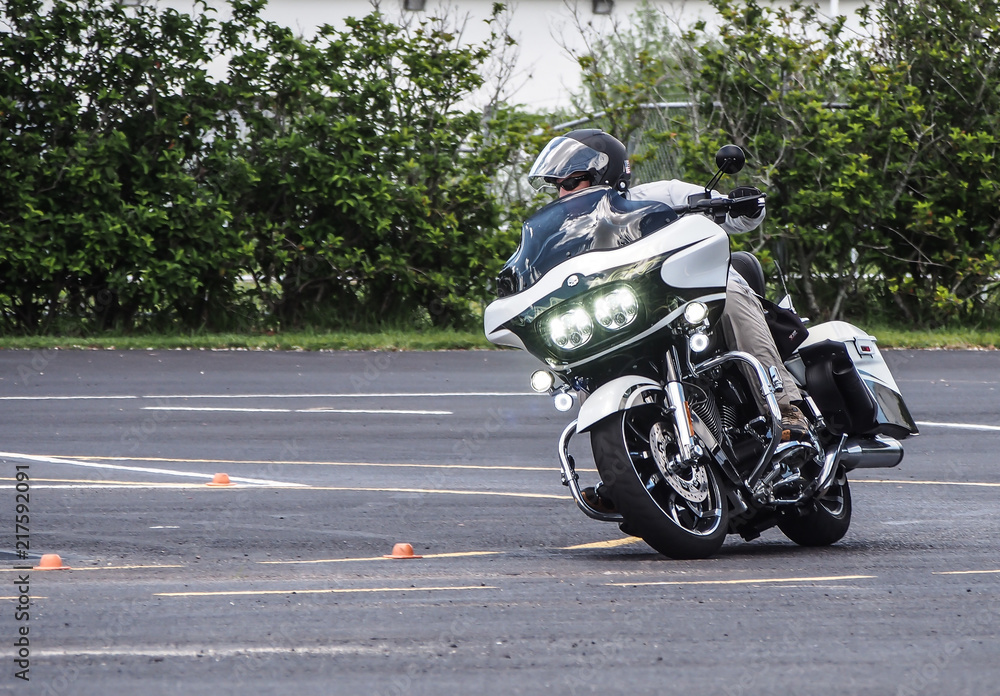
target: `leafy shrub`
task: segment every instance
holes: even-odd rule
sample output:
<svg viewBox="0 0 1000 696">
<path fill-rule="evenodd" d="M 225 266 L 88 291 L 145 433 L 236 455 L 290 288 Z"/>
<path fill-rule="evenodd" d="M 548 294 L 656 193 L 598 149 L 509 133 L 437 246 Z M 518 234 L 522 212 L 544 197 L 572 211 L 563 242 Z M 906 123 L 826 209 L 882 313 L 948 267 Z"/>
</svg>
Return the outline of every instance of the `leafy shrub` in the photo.
<svg viewBox="0 0 1000 696">
<path fill-rule="evenodd" d="M 643 147 L 638 160 L 669 162 L 675 169 L 660 174 L 707 182 L 715 148 L 735 141 L 750 152 L 749 166 L 732 185 L 754 184 L 769 192 L 768 218 L 755 237 L 734 239 L 735 244 L 753 248 L 768 260 L 779 260 L 812 318 L 890 317 L 925 326 L 995 320 L 998 313 L 998 258 L 1000 254 L 997 163 L 1000 66 L 997 62 L 1000 21 L 997 0 L 878 3 L 862 12 L 867 36 L 846 33 L 843 18 L 825 20 L 811 4 L 795 2 L 784 8 L 750 0 L 712 0 L 722 24 L 680 28 L 665 42 L 662 24 L 645 19 L 634 26 L 656 29 L 647 37 L 608 38 L 581 61 L 594 102 L 607 112 L 604 122 Z M 681 89 L 691 107 L 661 111 L 662 119 L 635 124 L 636 103 L 678 94 Z M 628 89 L 614 85 L 627 71 L 608 70 L 607 55 L 636 57 L 630 64 L 651 68 L 630 73 Z"/>
<path fill-rule="evenodd" d="M 491 119 L 460 105 L 483 80 L 477 71 L 492 45 L 462 46 L 441 20 L 430 19 L 414 28 L 402 29 L 377 12 L 306 40 L 259 17 L 264 0 L 233 0 L 231 18 L 220 22 L 204 4 L 191 14 L 91 0 L 9 0 L 2 11 L 6 31 L 0 34 L 0 182 L 6 194 L 0 203 L 0 305 L 4 330 L 27 332 L 147 328 L 219 329 L 235 326 L 346 325 L 423 318 L 438 325 L 468 323 L 511 243 L 502 204 L 490 185 L 492 174 L 511 160 L 529 126 L 527 117 L 496 104 Z M 225 80 L 211 77 L 220 65 L 227 67 Z"/>
<path fill-rule="evenodd" d="M 42 3 L 31 0 L 9 0 L 4 10 L 9 31 L 2 35 L 0 182 L 6 194 L 0 204 L 0 274 L 6 281 L 1 297 L 5 327 L 16 330 L 47 330 L 73 319 L 85 328 L 178 323 L 224 325 L 235 300 L 235 281 L 245 261 L 239 232 L 229 225 L 228 203 L 207 185 L 212 146 L 209 136 L 223 107 L 205 69 L 213 24 L 206 14 L 193 15 L 93 1 Z"/>
</svg>

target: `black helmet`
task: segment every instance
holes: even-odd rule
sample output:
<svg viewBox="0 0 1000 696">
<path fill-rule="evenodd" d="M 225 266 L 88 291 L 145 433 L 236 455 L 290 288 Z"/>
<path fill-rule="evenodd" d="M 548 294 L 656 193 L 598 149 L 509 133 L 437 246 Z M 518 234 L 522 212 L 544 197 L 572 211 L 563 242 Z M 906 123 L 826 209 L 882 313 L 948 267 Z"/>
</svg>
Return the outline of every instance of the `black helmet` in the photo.
<svg viewBox="0 0 1000 696">
<path fill-rule="evenodd" d="M 626 148 L 619 140 L 599 129 L 577 129 L 551 140 L 539 155 L 528 174 L 529 182 L 537 188 L 554 183 L 577 172 L 587 172 L 593 185 L 607 185 L 624 194 L 630 184 L 631 174 Z"/>
</svg>

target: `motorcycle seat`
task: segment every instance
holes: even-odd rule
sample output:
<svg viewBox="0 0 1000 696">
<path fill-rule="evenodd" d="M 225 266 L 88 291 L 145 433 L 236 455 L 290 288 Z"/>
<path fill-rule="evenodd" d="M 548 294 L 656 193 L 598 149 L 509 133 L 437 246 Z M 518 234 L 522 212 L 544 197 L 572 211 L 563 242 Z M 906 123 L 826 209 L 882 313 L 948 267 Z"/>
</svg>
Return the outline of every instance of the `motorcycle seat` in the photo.
<svg viewBox="0 0 1000 696">
<path fill-rule="evenodd" d="M 731 267 L 739 273 L 747 282 L 753 291 L 760 297 L 765 297 L 766 282 L 762 266 L 758 258 L 750 252 L 746 251 L 736 251 L 731 254 Z"/>
</svg>

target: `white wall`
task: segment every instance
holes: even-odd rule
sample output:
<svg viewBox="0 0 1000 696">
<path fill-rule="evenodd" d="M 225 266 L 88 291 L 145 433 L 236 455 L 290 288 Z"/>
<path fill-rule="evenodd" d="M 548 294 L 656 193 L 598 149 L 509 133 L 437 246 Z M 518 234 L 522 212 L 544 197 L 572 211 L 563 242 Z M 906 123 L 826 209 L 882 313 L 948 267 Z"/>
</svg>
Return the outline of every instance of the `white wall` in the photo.
<svg viewBox="0 0 1000 696">
<path fill-rule="evenodd" d="M 577 22 L 591 23 L 594 29 L 603 32 L 611 30 L 615 22 L 624 23 L 640 4 L 639 0 L 615 0 L 612 15 L 593 15 L 590 0 L 507 0 L 510 13 L 510 33 L 517 41 L 519 54 L 512 84 L 516 89 L 511 96 L 513 101 L 524 104 L 537 111 L 568 105 L 570 92 L 579 88 L 579 68 L 563 46 L 583 48 Z M 342 27 L 346 17 L 367 15 L 372 9 L 370 0 L 271 0 L 262 15 L 267 19 L 285 25 L 304 35 L 309 35 L 319 26 L 325 24 Z M 403 0 L 381 0 L 381 10 L 390 17 L 440 15 L 443 9 L 452 17 L 468 17 L 465 36 L 471 41 L 481 41 L 489 34 L 484 21 L 491 16 L 494 0 L 426 0 L 426 10 L 422 12 L 403 12 Z M 653 4 L 667 12 L 680 23 L 686 24 L 699 18 L 712 19 L 712 9 L 704 0 L 653 0 Z M 864 4 L 864 0 L 815 0 L 823 14 L 853 16 L 854 12 Z M 158 0 L 161 4 L 183 9 L 191 8 L 189 0 Z M 779 0 L 780 4 L 789 5 L 788 0 Z"/>
</svg>

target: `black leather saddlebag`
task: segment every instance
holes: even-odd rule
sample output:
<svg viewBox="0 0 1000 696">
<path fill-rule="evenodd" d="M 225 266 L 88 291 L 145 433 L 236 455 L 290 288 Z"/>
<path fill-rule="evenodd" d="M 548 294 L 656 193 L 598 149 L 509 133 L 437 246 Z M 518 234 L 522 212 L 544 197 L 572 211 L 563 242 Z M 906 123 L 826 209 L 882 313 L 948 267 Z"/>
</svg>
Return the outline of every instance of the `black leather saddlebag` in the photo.
<svg viewBox="0 0 1000 696">
<path fill-rule="evenodd" d="M 799 349 L 799 353 L 806 368 L 806 380 L 809 392 L 831 430 L 836 433 L 864 434 L 878 430 L 878 407 L 874 398 L 862 380 L 843 342 L 828 340 Z"/>
</svg>

